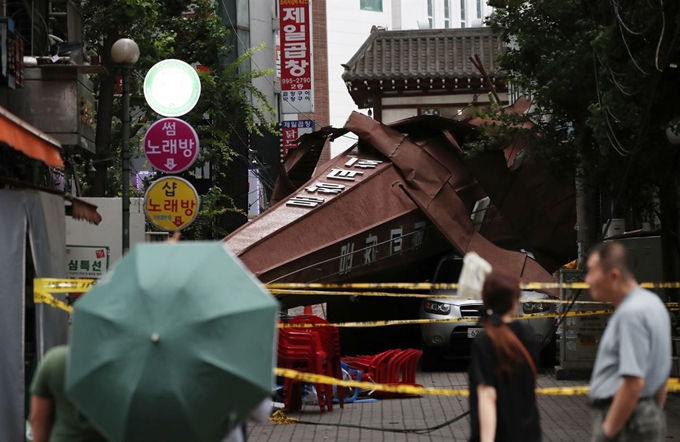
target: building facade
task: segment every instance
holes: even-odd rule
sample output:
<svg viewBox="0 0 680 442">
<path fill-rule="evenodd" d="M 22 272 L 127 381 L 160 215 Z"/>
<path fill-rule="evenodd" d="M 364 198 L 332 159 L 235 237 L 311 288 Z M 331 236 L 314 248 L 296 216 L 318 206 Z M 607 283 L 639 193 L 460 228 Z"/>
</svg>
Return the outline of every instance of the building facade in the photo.
<svg viewBox="0 0 680 442">
<path fill-rule="evenodd" d="M 330 125 L 341 128 L 352 111 L 368 113 L 368 109 L 359 110 L 347 91 L 347 87 L 342 79 L 344 69 L 342 65 L 348 62 L 369 36 L 374 25 L 389 30 L 437 29 L 478 27 L 483 26 L 484 18 L 492 14 L 493 8 L 487 5 L 486 0 L 353 0 L 327 2 L 327 15 L 333 19 L 328 21 L 328 83 L 330 114 Z M 332 155 L 336 155 L 351 146 L 356 141 L 349 136 L 338 138 L 332 145 Z"/>
</svg>

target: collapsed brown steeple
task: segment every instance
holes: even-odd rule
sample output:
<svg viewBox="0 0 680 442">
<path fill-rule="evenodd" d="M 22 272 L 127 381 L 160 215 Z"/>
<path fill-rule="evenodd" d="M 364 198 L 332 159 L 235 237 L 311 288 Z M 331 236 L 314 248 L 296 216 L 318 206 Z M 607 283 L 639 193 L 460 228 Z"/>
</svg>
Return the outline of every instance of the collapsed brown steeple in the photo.
<svg viewBox="0 0 680 442">
<path fill-rule="evenodd" d="M 385 125 L 358 113 L 352 113 L 343 130 L 327 128 L 301 138 L 299 147 L 285 162 L 286 173 L 277 184 L 273 199 L 279 201 L 262 215 L 225 238 L 225 243 L 262 282 L 333 282 L 410 280 L 409 272 L 454 248 L 461 255 L 474 250 L 496 267 L 517 276 L 523 281 L 554 281 L 550 273 L 576 257 L 574 190 L 567 186 L 548 189 L 541 167 L 528 156 L 526 141 L 519 139 L 497 151 L 484 153 L 473 159 L 466 159 L 461 148 L 481 121 L 461 121 L 431 116 L 420 116 Z M 360 139 L 352 148 L 315 170 L 309 160 L 323 145 L 350 131 Z M 519 101 L 510 112 L 526 108 L 526 101 Z"/>
</svg>

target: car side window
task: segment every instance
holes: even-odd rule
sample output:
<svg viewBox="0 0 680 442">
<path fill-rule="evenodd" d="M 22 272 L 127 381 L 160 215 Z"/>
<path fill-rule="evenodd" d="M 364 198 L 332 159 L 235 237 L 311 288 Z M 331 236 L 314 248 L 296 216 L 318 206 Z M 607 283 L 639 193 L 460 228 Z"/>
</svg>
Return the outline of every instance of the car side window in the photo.
<svg viewBox="0 0 680 442">
<path fill-rule="evenodd" d="M 434 283 L 455 283 L 458 281 L 460 273 L 462 269 L 463 261 L 460 257 L 446 257 L 439 262 L 433 280 Z"/>
</svg>

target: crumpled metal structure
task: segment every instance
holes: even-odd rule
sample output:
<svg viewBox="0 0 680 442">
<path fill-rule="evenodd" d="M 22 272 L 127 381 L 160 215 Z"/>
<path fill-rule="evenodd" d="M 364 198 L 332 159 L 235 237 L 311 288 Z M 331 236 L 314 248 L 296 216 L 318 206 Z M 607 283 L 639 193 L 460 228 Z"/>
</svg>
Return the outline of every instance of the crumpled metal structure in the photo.
<svg viewBox="0 0 680 442">
<path fill-rule="evenodd" d="M 308 182 L 296 188 L 291 179 L 275 193 L 276 204 L 261 216 L 225 238 L 226 244 L 262 282 L 317 282 L 396 281 L 408 279 L 408 270 L 454 249 L 462 255 L 474 250 L 494 266 L 518 277 L 525 282 L 549 282 L 554 280 L 551 273 L 576 257 L 575 193 L 573 188 L 547 184 L 542 168 L 528 156 L 526 141 L 519 139 L 501 150 L 484 153 L 472 159 L 465 158 L 461 147 L 473 134 L 481 120 L 458 121 L 431 116 L 412 117 L 386 126 L 360 113 L 352 113 L 343 130 L 325 130 L 301 139 L 297 163 L 314 142 L 317 147 L 349 132 L 359 137 L 356 145 L 316 170 L 307 169 Z M 520 101 L 507 111 L 520 113 L 528 102 Z M 305 173 L 297 166 L 296 181 Z"/>
</svg>

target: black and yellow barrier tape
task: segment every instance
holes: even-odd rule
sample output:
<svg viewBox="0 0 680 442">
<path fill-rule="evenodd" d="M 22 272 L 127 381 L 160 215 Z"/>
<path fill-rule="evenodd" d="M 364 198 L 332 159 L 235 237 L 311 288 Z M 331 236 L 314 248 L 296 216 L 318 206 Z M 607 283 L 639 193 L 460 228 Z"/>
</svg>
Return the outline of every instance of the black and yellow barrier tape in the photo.
<svg viewBox="0 0 680 442">
<path fill-rule="evenodd" d="M 468 389 L 453 390 L 441 388 L 422 387 L 402 384 L 392 385 L 379 384 L 368 382 L 336 379 L 332 377 L 319 374 L 299 372 L 295 370 L 283 368 L 275 368 L 274 375 L 285 377 L 291 379 L 310 383 L 327 384 L 343 387 L 352 387 L 367 390 L 372 390 L 390 393 L 419 395 L 424 394 L 448 396 L 468 396 Z"/>
<path fill-rule="evenodd" d="M 284 377 L 295 380 L 309 383 L 328 384 L 343 387 L 359 388 L 363 390 L 369 390 L 400 394 L 421 395 L 460 396 L 468 396 L 470 392 L 466 389 L 449 389 L 417 386 L 402 384 L 380 384 L 368 382 L 359 382 L 351 380 L 343 380 L 319 374 L 302 372 L 290 369 L 282 368 L 274 368 L 275 375 Z M 535 390 L 536 394 L 543 395 L 557 395 L 561 396 L 584 395 L 589 392 L 589 386 L 573 386 L 571 387 L 560 387 L 538 388 Z M 680 380 L 677 378 L 672 378 L 668 380 L 667 388 L 669 392 L 676 392 L 680 391 Z"/>
<path fill-rule="evenodd" d="M 294 295 L 298 294 L 313 295 L 378 296 L 401 297 L 410 296 L 409 294 L 378 292 L 346 292 L 338 291 L 343 289 L 352 290 L 387 290 L 391 289 L 404 290 L 420 290 L 424 291 L 437 290 L 458 290 L 458 284 L 454 283 L 348 283 L 344 284 L 300 283 L 275 283 L 265 285 L 273 295 Z M 35 289 L 50 293 L 85 293 L 96 284 L 97 280 L 93 279 L 75 279 L 35 278 L 34 283 Z M 572 289 L 588 289 L 589 285 L 583 282 L 563 283 L 548 283 L 530 282 L 520 284 L 520 288 L 524 290 L 551 289 L 567 288 Z M 642 282 L 641 287 L 649 289 L 665 289 L 680 288 L 680 282 Z M 410 297 L 435 297 L 458 299 L 466 298 L 456 298 L 457 295 L 438 295 L 429 293 L 411 294 Z"/>
<path fill-rule="evenodd" d="M 276 410 L 269 418 L 269 420 L 277 424 L 278 425 L 295 423 L 299 422 L 299 420 L 285 415 L 282 410 Z"/>
<path fill-rule="evenodd" d="M 479 317 L 465 317 L 462 318 L 424 319 L 396 320 L 364 321 L 364 322 L 323 323 L 316 324 L 308 323 L 282 323 L 278 324 L 278 328 L 301 328 L 330 327 L 353 328 L 393 326 L 398 325 L 415 325 L 435 323 L 455 323 L 459 322 L 474 323 L 478 321 Z M 563 317 L 590 316 L 604 315 L 613 313 L 613 310 L 598 310 L 596 311 L 574 311 L 566 313 L 542 313 L 518 315 L 513 319 L 531 319 Z"/>
<path fill-rule="evenodd" d="M 38 291 L 40 290 L 34 290 L 34 303 L 43 303 L 60 309 L 70 313 L 73 311 L 73 307 L 62 301 L 57 299 L 49 293 Z"/>
<path fill-rule="evenodd" d="M 307 323 L 297 324 L 284 323 L 278 324 L 278 328 L 310 328 L 324 326 L 328 326 L 349 328 L 375 327 L 401 325 L 414 325 L 434 323 L 448 323 L 463 322 L 470 323 L 478 321 L 476 317 L 465 317 L 463 318 L 423 319 L 401 320 L 392 320 L 338 323 L 326 324 L 311 324 Z M 517 315 L 513 317 L 516 319 L 526 319 L 585 316 L 593 316 L 611 314 L 613 310 L 608 309 L 606 310 L 582 311 L 572 311 L 565 313 L 540 313 Z M 69 313 L 73 312 L 73 307 L 58 299 L 49 293 L 38 290 L 34 290 L 34 302 L 47 304 L 65 311 Z M 679 310 L 680 307 L 670 307 L 670 310 Z"/>
<path fill-rule="evenodd" d="M 344 289 L 367 290 L 418 290 L 422 291 L 437 290 L 458 290 L 458 284 L 454 283 L 338 283 L 270 283 L 265 286 L 270 290 L 340 290 Z M 575 289 L 588 289 L 589 285 L 584 282 L 560 283 L 529 282 L 527 283 L 520 283 L 520 289 L 525 290 L 556 289 L 562 288 Z M 680 288 L 680 282 L 644 282 L 639 284 L 644 288 L 651 289 L 675 289 Z"/>
<path fill-rule="evenodd" d="M 84 293 L 90 290 L 97 281 L 93 279 L 67 279 L 45 278 L 36 278 L 34 281 L 34 289 L 45 293 Z"/>
<path fill-rule="evenodd" d="M 450 295 L 423 293 L 402 293 L 380 292 L 363 292 L 341 291 L 300 290 L 291 290 L 273 289 L 269 292 L 276 296 L 345 296 L 368 297 L 383 297 L 406 298 L 435 299 L 468 300 L 479 300 L 478 298 L 468 297 L 457 295 Z M 608 303 L 600 301 L 584 300 L 561 300 L 549 298 L 521 298 L 519 302 L 528 303 L 574 304 L 608 305 Z M 679 307 L 680 303 L 665 303 L 669 307 Z"/>
</svg>

